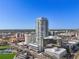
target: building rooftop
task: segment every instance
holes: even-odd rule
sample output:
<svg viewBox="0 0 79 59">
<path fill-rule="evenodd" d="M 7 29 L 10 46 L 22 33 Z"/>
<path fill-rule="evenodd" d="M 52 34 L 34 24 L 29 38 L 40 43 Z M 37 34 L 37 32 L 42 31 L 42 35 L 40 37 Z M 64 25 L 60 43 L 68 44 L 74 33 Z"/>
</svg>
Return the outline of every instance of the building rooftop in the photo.
<svg viewBox="0 0 79 59">
<path fill-rule="evenodd" d="M 47 20 L 47 18 L 45 17 L 40 17 L 36 19 L 40 20 Z"/>
<path fill-rule="evenodd" d="M 64 57 L 62 56 L 66 55 L 67 51 L 66 53 L 66 49 L 62 48 L 59 48 L 55 47 L 53 48 L 49 48 L 45 49 L 45 53 L 46 53 L 51 56 L 54 57 L 55 56 L 57 58 Z"/>
<path fill-rule="evenodd" d="M 29 45 L 34 47 L 38 47 L 38 44 L 34 43 L 35 44 L 29 43 Z"/>
<path fill-rule="evenodd" d="M 68 41 L 69 44 L 78 44 L 79 42 L 79 40 L 74 40 L 76 39 Z"/>
<path fill-rule="evenodd" d="M 44 38 L 45 39 L 56 39 L 54 40 L 58 39 L 61 39 L 61 37 L 55 36 L 49 36 Z"/>
</svg>

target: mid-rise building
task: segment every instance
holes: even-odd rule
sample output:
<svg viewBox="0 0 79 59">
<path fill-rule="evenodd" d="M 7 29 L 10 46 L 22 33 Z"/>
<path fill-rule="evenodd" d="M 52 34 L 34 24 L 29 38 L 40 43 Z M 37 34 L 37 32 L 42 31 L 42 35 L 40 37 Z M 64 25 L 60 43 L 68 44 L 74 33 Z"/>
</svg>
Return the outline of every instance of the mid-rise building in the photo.
<svg viewBox="0 0 79 59">
<path fill-rule="evenodd" d="M 25 34 L 25 42 L 24 43 L 28 45 L 31 41 L 32 37 L 32 34 L 26 33 Z"/>
</svg>

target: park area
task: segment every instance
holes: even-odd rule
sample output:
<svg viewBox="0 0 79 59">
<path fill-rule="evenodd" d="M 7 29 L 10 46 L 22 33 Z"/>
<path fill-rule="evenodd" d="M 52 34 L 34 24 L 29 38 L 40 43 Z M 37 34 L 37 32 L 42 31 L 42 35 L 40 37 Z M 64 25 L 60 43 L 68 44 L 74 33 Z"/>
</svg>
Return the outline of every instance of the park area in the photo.
<svg viewBox="0 0 79 59">
<path fill-rule="evenodd" d="M 9 53 L 11 54 L 0 54 L 0 59 L 13 59 L 15 55 L 14 53 Z"/>
<path fill-rule="evenodd" d="M 12 47 L 7 45 L 5 46 L 0 46 L 0 59 L 13 59 L 16 54 L 10 51 L 13 51 L 9 49 Z M 7 49 L 8 49 L 8 50 L 7 51 Z"/>
<path fill-rule="evenodd" d="M 7 49 L 12 47 L 7 45 L 5 46 L 0 46 L 0 50 L 2 50 Z"/>
</svg>

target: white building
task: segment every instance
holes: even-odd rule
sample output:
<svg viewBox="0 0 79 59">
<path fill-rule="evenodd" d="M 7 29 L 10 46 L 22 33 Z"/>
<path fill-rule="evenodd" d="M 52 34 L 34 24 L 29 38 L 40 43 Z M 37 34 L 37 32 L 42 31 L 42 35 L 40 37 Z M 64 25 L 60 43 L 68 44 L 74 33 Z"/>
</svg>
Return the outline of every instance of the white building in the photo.
<svg viewBox="0 0 79 59">
<path fill-rule="evenodd" d="M 45 53 L 52 57 L 52 58 L 57 59 L 63 59 L 63 57 L 67 54 L 66 49 L 62 48 L 59 48 L 55 47 L 53 48 L 49 48 L 45 49 Z"/>
</svg>

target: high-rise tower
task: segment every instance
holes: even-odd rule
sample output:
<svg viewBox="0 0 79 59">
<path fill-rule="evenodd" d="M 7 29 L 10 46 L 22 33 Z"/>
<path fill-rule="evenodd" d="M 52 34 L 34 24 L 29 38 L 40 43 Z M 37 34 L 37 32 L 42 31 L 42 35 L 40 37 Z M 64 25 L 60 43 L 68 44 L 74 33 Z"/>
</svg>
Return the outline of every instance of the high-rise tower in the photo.
<svg viewBox="0 0 79 59">
<path fill-rule="evenodd" d="M 47 18 L 43 17 L 39 17 L 41 18 L 37 18 L 36 25 L 36 44 L 37 42 L 39 49 L 38 47 L 39 51 L 43 51 L 44 47 L 43 46 L 43 38 L 47 36 L 48 36 L 48 22 Z"/>
</svg>

